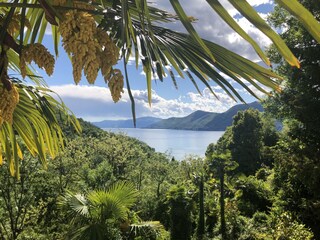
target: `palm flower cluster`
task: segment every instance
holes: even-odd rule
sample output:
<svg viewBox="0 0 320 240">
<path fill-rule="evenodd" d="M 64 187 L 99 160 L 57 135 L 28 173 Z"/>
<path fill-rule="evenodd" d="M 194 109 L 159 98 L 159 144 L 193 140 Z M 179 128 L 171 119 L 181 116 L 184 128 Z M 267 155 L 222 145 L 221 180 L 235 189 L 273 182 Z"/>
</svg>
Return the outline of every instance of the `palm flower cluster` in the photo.
<svg viewBox="0 0 320 240">
<path fill-rule="evenodd" d="M 60 23 L 60 32 L 63 39 L 63 46 L 66 52 L 70 55 L 73 68 L 73 75 L 75 83 L 79 84 L 83 72 L 87 80 L 90 84 L 94 84 L 100 70 L 106 83 L 111 86 L 110 90 L 114 101 L 117 102 L 120 98 L 123 91 L 123 77 L 119 69 L 113 69 L 113 67 L 117 62 L 119 58 L 119 49 L 106 32 L 98 28 L 92 15 L 88 12 L 76 10 L 70 10 L 63 13 L 64 18 Z M 77 7 L 80 7 L 84 10 L 91 6 L 82 5 Z M 64 4 L 65 1 L 59 0 L 56 4 Z M 77 2 L 74 4 L 82 4 Z"/>
<path fill-rule="evenodd" d="M 18 104 L 19 100 L 19 94 L 17 88 L 13 85 L 11 89 L 12 90 L 7 90 L 4 86 L 0 91 L 1 91 L 0 98 L 0 126 L 5 122 L 12 124 L 13 118 L 13 113 L 17 104 Z"/>
<path fill-rule="evenodd" d="M 124 83 L 123 76 L 120 70 L 119 69 L 115 69 L 113 72 L 113 76 L 109 79 L 108 84 L 108 86 L 110 90 L 112 97 L 113 101 L 115 102 L 119 101 L 121 97 L 121 93 L 125 92 L 123 90 Z"/>
<path fill-rule="evenodd" d="M 46 47 L 39 43 L 34 43 L 36 44 L 29 44 L 23 47 L 20 58 L 20 68 L 22 77 L 25 78 L 27 74 L 27 70 L 26 65 L 31 63 L 33 61 L 40 67 L 38 68 L 44 69 L 49 76 L 52 75 L 54 68 L 55 60 L 53 55 L 48 51 Z"/>
<path fill-rule="evenodd" d="M 81 81 L 82 70 L 84 70 L 84 73 L 89 83 L 93 84 L 97 76 L 99 69 L 99 60 L 96 56 L 96 52 L 99 47 L 99 43 L 95 39 L 96 26 L 93 16 L 87 13 L 75 10 L 66 12 L 64 20 L 60 24 L 60 31 L 63 38 L 63 46 L 66 51 L 72 58 L 73 74 L 75 83 L 77 84 Z"/>
<path fill-rule="evenodd" d="M 10 20 L 8 24 L 7 30 L 10 35 L 12 35 L 16 32 L 20 30 L 20 26 L 21 16 L 19 13 L 15 13 L 11 19 Z M 0 25 L 3 25 L 4 20 L 5 20 L 1 14 L 0 16 Z"/>
</svg>

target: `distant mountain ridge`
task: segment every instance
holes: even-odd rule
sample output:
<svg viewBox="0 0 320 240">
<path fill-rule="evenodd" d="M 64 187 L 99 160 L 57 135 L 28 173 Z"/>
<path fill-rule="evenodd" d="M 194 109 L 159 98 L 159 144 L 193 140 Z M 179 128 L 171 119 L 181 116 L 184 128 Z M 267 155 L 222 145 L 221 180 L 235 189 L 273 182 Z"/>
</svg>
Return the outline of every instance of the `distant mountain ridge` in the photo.
<svg viewBox="0 0 320 240">
<path fill-rule="evenodd" d="M 221 113 L 216 113 L 200 111 L 197 111 L 185 117 L 179 118 L 171 118 L 162 120 L 151 125 L 147 128 L 162 129 L 175 129 L 188 130 L 211 131 L 224 131 L 227 127 L 232 125 L 233 117 L 240 111 L 246 110 L 250 108 L 256 109 L 260 111 L 264 111 L 262 105 L 258 102 L 254 102 L 249 104 L 243 104 L 235 105 L 225 112 Z"/>
<path fill-rule="evenodd" d="M 160 129 L 173 129 L 194 130 L 201 130 L 211 119 L 215 117 L 219 113 L 214 113 L 202 111 L 198 111 L 194 112 L 189 115 L 185 117 L 174 117 L 162 120 L 148 126 L 147 128 Z"/>
<path fill-rule="evenodd" d="M 196 130 L 199 131 L 224 131 L 227 127 L 232 125 L 233 117 L 240 111 L 246 110 L 250 108 L 256 109 L 262 112 L 264 107 L 258 102 L 254 102 L 249 104 L 239 104 L 232 107 L 225 112 L 221 113 L 208 112 L 202 111 L 196 111 L 185 117 L 175 117 L 164 119 L 149 117 L 137 118 L 137 127 L 140 128 L 163 129 Z M 119 120 L 115 121 L 107 120 L 100 122 L 93 122 L 94 125 L 103 128 L 133 128 L 132 118 L 128 120 Z"/>
<path fill-rule="evenodd" d="M 125 120 L 106 120 L 99 122 L 92 122 L 92 124 L 98 127 L 103 128 L 132 128 L 134 127 L 132 119 L 129 119 Z M 136 119 L 137 124 L 137 128 L 146 128 L 151 125 L 159 121 L 164 120 L 160 118 L 150 117 L 142 117 Z"/>
</svg>

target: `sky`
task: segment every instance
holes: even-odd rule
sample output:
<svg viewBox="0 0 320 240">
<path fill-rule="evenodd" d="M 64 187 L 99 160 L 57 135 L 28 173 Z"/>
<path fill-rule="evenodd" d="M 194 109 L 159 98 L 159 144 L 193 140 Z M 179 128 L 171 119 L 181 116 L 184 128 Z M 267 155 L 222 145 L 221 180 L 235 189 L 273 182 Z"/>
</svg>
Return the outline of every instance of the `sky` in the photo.
<svg viewBox="0 0 320 240">
<path fill-rule="evenodd" d="M 218 96 L 219 100 L 214 97 L 204 85 L 199 83 L 199 87 L 202 93 L 202 97 L 197 91 L 194 86 L 188 78 L 183 79 L 177 75 L 178 90 L 173 84 L 171 78 L 165 78 L 163 82 L 154 80 L 152 84 L 152 103 L 151 108 L 148 104 L 146 78 L 140 65 L 137 70 L 132 62 L 129 62 L 128 70 L 130 83 L 133 95 L 135 99 L 136 111 L 137 117 L 151 116 L 163 118 L 176 117 L 183 117 L 197 110 L 213 112 L 224 112 L 234 105 L 239 104 L 230 98 L 212 81 L 209 82 L 215 92 Z M 100 74 L 97 79 L 94 86 L 88 85 L 84 76 L 79 84 L 75 85 L 73 81 L 71 63 L 68 57 L 64 52 L 61 46 L 59 56 L 56 60 L 55 71 L 53 75 L 49 77 L 39 69 L 41 75 L 42 75 L 52 90 L 56 92 L 75 115 L 89 121 L 94 121 L 122 119 L 128 119 L 132 118 L 131 111 L 131 104 L 126 90 L 118 104 L 113 102 L 108 88 Z M 205 0 L 180 0 L 181 3 L 188 15 L 198 19 L 194 25 L 200 36 L 219 44 L 255 62 L 259 62 L 259 59 L 252 47 L 239 36 L 215 14 Z M 253 37 L 263 49 L 271 43 L 269 39 L 256 29 L 244 18 L 225 0 L 220 0 L 227 10 L 248 34 Z M 265 18 L 268 12 L 272 11 L 273 7 L 273 1 L 267 0 L 249 0 L 248 2 L 255 7 L 261 16 Z M 168 0 L 160 0 L 154 1 L 154 6 L 164 9 L 172 13 L 174 12 Z M 248 103 L 257 100 L 239 86 L 234 85 L 237 90 Z M 49 49 L 53 53 L 50 31 L 49 30 L 44 39 L 44 43 Z M 171 29 L 184 32 L 183 26 L 178 22 L 168 24 Z M 250 86 L 258 95 L 263 98 L 263 94 Z M 122 69 L 122 61 L 115 67 Z"/>
</svg>

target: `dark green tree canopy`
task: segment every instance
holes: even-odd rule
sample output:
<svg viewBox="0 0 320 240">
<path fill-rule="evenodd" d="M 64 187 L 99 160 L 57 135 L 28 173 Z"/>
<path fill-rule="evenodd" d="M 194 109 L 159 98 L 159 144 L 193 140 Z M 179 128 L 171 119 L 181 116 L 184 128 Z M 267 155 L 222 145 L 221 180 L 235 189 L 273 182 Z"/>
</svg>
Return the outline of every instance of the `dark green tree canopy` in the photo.
<svg viewBox="0 0 320 240">
<path fill-rule="evenodd" d="M 261 155 L 260 153 L 262 145 L 262 125 L 259 111 L 251 109 L 250 110 L 239 112 L 234 118 L 232 130 L 232 138 L 230 144 L 231 153 L 232 157 L 239 165 L 237 171 L 243 173 L 247 175 L 254 174 L 256 170 L 260 167 L 261 163 Z"/>
</svg>

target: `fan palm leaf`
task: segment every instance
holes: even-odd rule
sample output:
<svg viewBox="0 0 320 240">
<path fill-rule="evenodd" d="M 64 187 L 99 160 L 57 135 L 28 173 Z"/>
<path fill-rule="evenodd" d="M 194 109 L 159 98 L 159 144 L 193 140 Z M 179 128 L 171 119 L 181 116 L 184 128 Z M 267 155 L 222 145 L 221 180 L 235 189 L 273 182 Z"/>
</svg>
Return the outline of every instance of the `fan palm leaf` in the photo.
<svg viewBox="0 0 320 240">
<path fill-rule="evenodd" d="M 142 222 L 131 224 L 130 225 L 130 234 L 135 237 L 139 237 L 138 236 L 146 238 L 146 239 L 150 237 L 154 237 L 157 239 L 166 239 L 165 236 L 167 233 L 163 225 L 158 221 L 144 221 L 146 222 Z"/>
<path fill-rule="evenodd" d="M 82 194 L 73 194 L 69 192 L 67 193 L 60 199 L 59 204 L 61 208 L 66 210 L 68 216 L 71 220 L 71 224 L 72 224 L 70 232 L 72 239 L 104 239 L 106 233 L 107 225 L 111 222 L 116 222 L 127 219 L 129 210 L 133 205 L 137 199 L 138 193 L 133 184 L 121 181 L 116 183 L 106 190 L 98 190 L 92 191 L 84 195 Z"/>
</svg>

